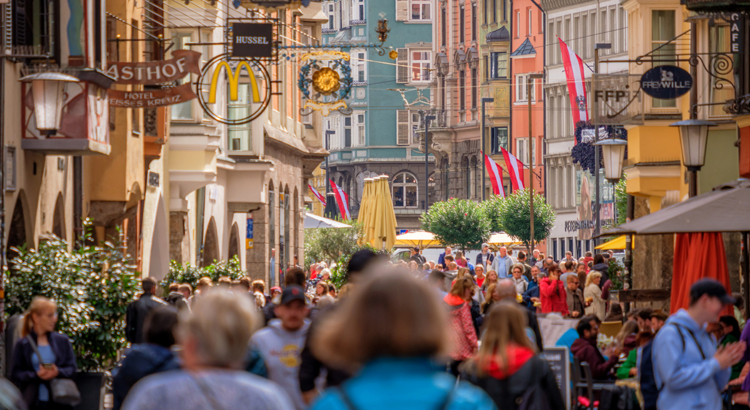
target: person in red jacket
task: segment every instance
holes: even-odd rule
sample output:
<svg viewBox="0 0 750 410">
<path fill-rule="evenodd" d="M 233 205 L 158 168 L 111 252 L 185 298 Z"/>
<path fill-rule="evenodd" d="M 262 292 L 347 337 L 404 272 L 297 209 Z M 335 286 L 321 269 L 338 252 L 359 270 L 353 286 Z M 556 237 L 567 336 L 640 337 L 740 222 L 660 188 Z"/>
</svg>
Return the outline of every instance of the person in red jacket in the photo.
<svg viewBox="0 0 750 410">
<path fill-rule="evenodd" d="M 443 302 L 447 305 L 449 313 L 451 333 L 453 340 L 453 350 L 450 354 L 451 358 L 450 368 L 452 374 L 458 375 L 458 366 L 473 355 L 478 346 L 478 340 L 476 331 L 473 324 L 468 300 L 471 300 L 474 290 L 474 282 L 470 276 L 465 276 L 456 280 L 453 284 L 450 293 L 444 297 Z"/>
<path fill-rule="evenodd" d="M 564 283 L 559 278 L 561 272 L 559 266 L 554 263 L 548 267 L 548 276 L 540 281 L 540 299 L 542 307 L 542 313 L 558 312 L 565 317 L 569 312 L 567 302 L 567 296 Z"/>
</svg>

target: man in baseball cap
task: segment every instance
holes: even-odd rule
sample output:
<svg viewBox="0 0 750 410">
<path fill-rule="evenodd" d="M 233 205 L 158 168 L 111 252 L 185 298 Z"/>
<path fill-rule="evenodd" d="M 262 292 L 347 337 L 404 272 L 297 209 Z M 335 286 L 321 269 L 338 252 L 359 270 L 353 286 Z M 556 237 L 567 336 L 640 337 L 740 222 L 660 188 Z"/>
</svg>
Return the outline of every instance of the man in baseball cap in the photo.
<svg viewBox="0 0 750 410">
<path fill-rule="evenodd" d="M 300 389 L 298 378 L 299 368 L 301 361 L 300 357 L 309 326 L 307 301 L 303 288 L 297 285 L 288 285 L 282 292 L 279 304 L 273 309 L 277 318 L 270 321 L 268 326 L 255 333 L 251 339 L 252 348 L 259 351 L 265 362 L 268 373 L 269 379 L 279 384 L 287 393 L 298 410 L 306 408 Z"/>
<path fill-rule="evenodd" d="M 713 279 L 701 279 L 693 284 L 690 289 L 690 303 L 688 309 L 682 309 L 670 316 L 653 341 L 652 357 L 656 387 L 659 391 L 656 406 L 660 410 L 681 410 L 697 408 L 708 409 L 718 409 L 722 407 L 721 390 L 729 381 L 731 374 L 731 366 L 735 364 L 743 357 L 746 345 L 742 342 L 730 343 L 717 349 L 715 338 L 705 330 L 707 323 L 717 322 L 723 309 L 735 301 L 728 293 L 724 285 Z"/>
</svg>

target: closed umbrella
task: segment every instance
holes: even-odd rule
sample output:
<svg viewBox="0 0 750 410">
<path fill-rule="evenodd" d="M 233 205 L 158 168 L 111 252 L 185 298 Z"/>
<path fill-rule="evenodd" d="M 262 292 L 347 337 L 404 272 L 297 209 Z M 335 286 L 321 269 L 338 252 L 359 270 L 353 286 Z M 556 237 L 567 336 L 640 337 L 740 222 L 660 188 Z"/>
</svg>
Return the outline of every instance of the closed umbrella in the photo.
<svg viewBox="0 0 750 410">
<path fill-rule="evenodd" d="M 386 225 L 385 230 L 385 234 L 383 238 L 384 244 L 384 248 L 388 250 L 392 249 L 396 240 L 396 228 L 397 224 L 390 188 L 388 182 L 388 177 L 383 177 L 384 205 L 385 219 Z"/>
<path fill-rule="evenodd" d="M 364 237 L 364 241 L 367 243 L 371 243 L 374 235 L 373 231 L 374 213 L 376 205 L 374 192 L 375 186 L 375 182 L 374 178 L 367 178 L 365 181 L 365 188 L 363 196 L 363 206 L 364 210 L 360 210 L 360 218 L 363 225 Z"/>
</svg>

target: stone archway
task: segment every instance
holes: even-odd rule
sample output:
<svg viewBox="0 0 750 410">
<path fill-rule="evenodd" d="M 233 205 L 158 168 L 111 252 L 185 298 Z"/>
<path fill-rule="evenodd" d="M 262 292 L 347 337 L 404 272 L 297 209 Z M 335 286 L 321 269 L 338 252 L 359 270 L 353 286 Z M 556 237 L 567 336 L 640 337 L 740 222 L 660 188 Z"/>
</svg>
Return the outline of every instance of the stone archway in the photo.
<svg viewBox="0 0 750 410">
<path fill-rule="evenodd" d="M 9 261 L 13 259 L 17 254 L 11 248 L 19 248 L 24 245 L 27 245 L 27 248 L 32 248 L 35 244 L 27 242 L 31 240 L 31 236 L 28 229 L 30 226 L 27 220 L 26 208 L 23 199 L 23 190 L 18 195 L 10 223 L 10 227 L 6 247 L 6 260 Z"/>
<path fill-rule="evenodd" d="M 53 218 L 52 233 L 61 239 L 66 240 L 65 219 L 64 203 L 64 199 L 61 193 L 58 193 L 55 205 Z"/>
<path fill-rule="evenodd" d="M 228 251 L 228 259 L 232 259 L 236 255 L 239 259 L 240 250 L 240 246 L 239 229 L 237 223 L 234 223 L 230 230 L 230 235 Z"/>
<path fill-rule="evenodd" d="M 221 259 L 219 249 L 219 243 L 218 234 L 214 218 L 212 217 L 209 222 L 205 235 L 201 262 L 201 266 L 205 267 L 213 264 L 215 259 L 217 261 Z"/>
</svg>

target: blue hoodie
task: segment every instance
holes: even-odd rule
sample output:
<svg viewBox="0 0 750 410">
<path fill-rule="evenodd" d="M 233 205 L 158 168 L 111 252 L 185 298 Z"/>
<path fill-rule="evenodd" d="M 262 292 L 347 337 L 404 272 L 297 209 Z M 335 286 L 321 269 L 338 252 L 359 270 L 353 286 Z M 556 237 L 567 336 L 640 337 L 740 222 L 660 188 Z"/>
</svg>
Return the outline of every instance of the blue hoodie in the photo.
<svg viewBox="0 0 750 410">
<path fill-rule="evenodd" d="M 150 375 L 163 372 L 179 369 L 181 364 L 170 349 L 160 346 L 147 343 L 142 344 L 137 344 L 126 352 L 126 357 L 122 362 L 121 366 L 113 370 L 113 410 L 119 410 L 132 387 L 140 380 Z"/>
<path fill-rule="evenodd" d="M 669 318 L 658 333 L 653 343 L 652 359 L 654 366 L 654 374 L 657 386 L 663 386 L 658 398 L 657 407 L 661 410 L 718 409 L 722 408 L 720 392 L 730 379 L 731 368 L 722 370 L 717 360 L 713 358 L 716 351 L 716 340 L 705 329 L 692 319 L 686 310 L 682 309 Z M 704 360 L 696 343 L 687 329 L 692 331 L 704 354 Z M 680 325 L 680 330 L 672 324 Z"/>
</svg>

